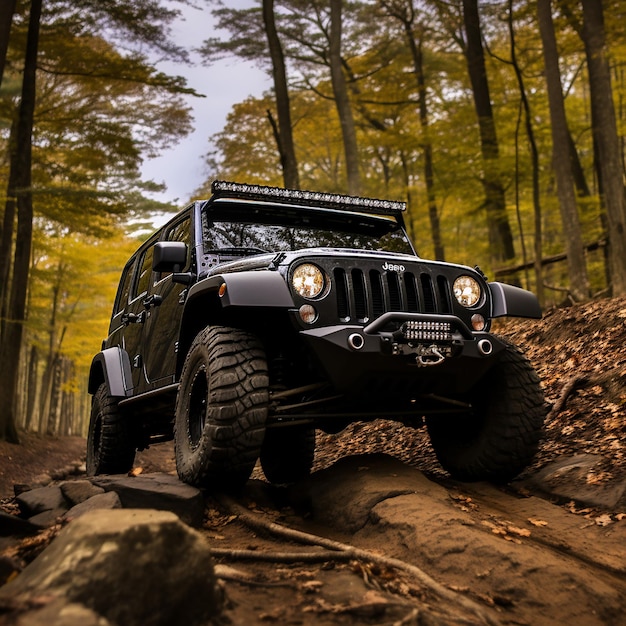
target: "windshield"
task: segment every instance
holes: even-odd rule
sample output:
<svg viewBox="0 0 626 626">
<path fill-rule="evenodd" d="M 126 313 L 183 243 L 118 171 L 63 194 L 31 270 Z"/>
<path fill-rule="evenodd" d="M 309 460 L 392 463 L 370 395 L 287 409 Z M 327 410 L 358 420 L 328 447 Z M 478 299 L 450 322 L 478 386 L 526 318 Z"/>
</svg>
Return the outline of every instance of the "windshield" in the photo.
<svg viewBox="0 0 626 626">
<path fill-rule="evenodd" d="M 346 248 L 414 254 L 405 232 L 398 222 L 392 218 L 336 211 L 307 210 L 301 207 L 270 207 L 233 204 L 223 205 L 214 204 L 206 206 L 202 214 L 203 240 L 205 253 L 211 251 L 240 251 L 242 255 L 269 252 L 292 251 L 307 248 L 321 247 Z"/>
</svg>

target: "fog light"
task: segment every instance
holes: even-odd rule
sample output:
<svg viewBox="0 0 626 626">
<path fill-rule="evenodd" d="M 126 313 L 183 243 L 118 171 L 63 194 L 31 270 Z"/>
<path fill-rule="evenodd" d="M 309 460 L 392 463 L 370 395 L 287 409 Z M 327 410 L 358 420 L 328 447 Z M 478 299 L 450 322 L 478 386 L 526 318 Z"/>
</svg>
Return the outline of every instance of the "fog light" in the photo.
<svg viewBox="0 0 626 626">
<path fill-rule="evenodd" d="M 486 323 L 484 317 L 479 314 L 474 314 L 471 318 L 472 327 L 474 331 L 484 331 Z"/>
<path fill-rule="evenodd" d="M 299 314 L 303 322 L 310 324 L 314 323 L 317 319 L 318 315 L 316 310 L 314 306 L 308 304 L 304 304 L 299 309 Z"/>
</svg>

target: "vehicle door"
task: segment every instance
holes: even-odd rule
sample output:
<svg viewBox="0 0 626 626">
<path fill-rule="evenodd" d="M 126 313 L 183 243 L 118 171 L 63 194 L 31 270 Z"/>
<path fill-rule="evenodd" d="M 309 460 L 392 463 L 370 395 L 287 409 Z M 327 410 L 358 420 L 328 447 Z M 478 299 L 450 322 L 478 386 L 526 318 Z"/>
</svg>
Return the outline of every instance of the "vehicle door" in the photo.
<svg viewBox="0 0 626 626">
<path fill-rule="evenodd" d="M 118 346 L 123 348 L 124 344 L 124 332 L 126 328 L 125 317 L 130 299 L 130 294 L 131 286 L 137 261 L 137 253 L 130 258 L 122 272 L 114 304 L 106 343 L 106 347 L 111 347 Z"/>
<path fill-rule="evenodd" d="M 152 262 L 154 245 L 159 237 L 154 235 L 137 253 L 136 268 L 131 283 L 128 304 L 124 313 L 121 317 L 121 321 L 124 327 L 123 334 L 123 347 L 129 355 L 133 385 L 133 395 L 145 391 L 147 387 L 147 379 L 145 373 L 145 352 L 144 327 L 148 318 L 149 312 L 144 303 L 153 280 Z"/>
<path fill-rule="evenodd" d="M 146 316 L 143 332 L 143 357 L 145 373 L 149 388 L 158 388 L 175 382 L 176 360 L 176 351 L 184 303 L 189 285 L 174 282 L 171 273 L 162 272 L 153 274 L 153 281 L 145 298 Z M 187 260 L 184 267 L 179 268 L 184 273 L 190 269 L 192 244 L 190 212 L 186 212 L 183 216 L 165 227 L 162 240 L 184 242 L 187 247 Z"/>
</svg>

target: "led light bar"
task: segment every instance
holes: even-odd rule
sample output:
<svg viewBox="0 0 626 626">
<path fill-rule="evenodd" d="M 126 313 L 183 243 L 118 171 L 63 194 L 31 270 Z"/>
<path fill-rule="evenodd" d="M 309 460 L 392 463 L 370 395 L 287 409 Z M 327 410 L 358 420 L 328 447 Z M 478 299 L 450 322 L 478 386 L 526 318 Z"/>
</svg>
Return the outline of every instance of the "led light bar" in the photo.
<svg viewBox="0 0 626 626">
<path fill-rule="evenodd" d="M 292 204 L 306 204 L 311 206 L 349 210 L 382 215 L 396 215 L 406 210 L 406 203 L 404 202 L 320 192 L 289 189 L 216 180 L 212 184 L 212 192 L 215 197 L 225 197 L 252 200 L 276 200 Z"/>
<path fill-rule="evenodd" d="M 429 321 L 408 321 L 403 324 L 402 331 L 404 336 L 407 340 L 426 341 L 452 341 L 451 325 L 449 322 Z"/>
</svg>

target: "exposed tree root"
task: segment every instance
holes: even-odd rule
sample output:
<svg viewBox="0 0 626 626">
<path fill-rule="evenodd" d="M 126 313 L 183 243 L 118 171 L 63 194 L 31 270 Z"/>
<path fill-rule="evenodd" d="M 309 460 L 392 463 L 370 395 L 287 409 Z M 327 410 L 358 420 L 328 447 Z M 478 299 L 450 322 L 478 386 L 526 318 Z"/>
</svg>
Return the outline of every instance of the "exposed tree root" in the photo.
<svg viewBox="0 0 626 626">
<path fill-rule="evenodd" d="M 623 384 L 623 379 L 626 378 L 626 371 L 623 366 L 618 366 L 594 376 L 582 374 L 573 376 L 567 381 L 563 387 L 560 395 L 554 404 L 547 417 L 548 420 L 556 417 L 563 410 L 568 400 L 574 393 L 578 389 L 595 385 L 600 385 L 607 389 L 613 382 L 619 379 L 619 384 Z"/>
<path fill-rule="evenodd" d="M 279 563 L 292 563 L 296 562 L 309 563 L 314 563 L 330 561 L 350 561 L 353 557 L 347 554 L 331 550 L 327 550 L 314 552 L 261 552 L 253 550 L 210 548 L 211 554 L 216 557 L 224 557 L 236 560 L 244 560 L 261 561 Z"/>
<path fill-rule="evenodd" d="M 352 559 L 374 563 L 386 567 L 394 568 L 406 572 L 426 588 L 441 598 L 472 613 L 484 623 L 493 626 L 497 626 L 501 623 L 490 612 L 474 601 L 451 590 L 436 581 L 424 571 L 416 566 L 394 558 L 380 555 L 323 537 L 300 531 L 277 524 L 252 513 L 228 497 L 223 495 L 218 497 L 218 501 L 232 514 L 237 515 L 240 520 L 249 527 L 256 530 L 261 530 L 301 543 L 320 546 L 327 549 L 326 557 L 343 560 Z M 239 554 L 244 551 L 232 551 Z M 225 551 L 222 551 L 222 556 L 226 556 Z"/>
<path fill-rule="evenodd" d="M 577 389 L 587 385 L 590 381 L 590 377 L 583 375 L 578 375 L 571 378 L 564 386 L 559 397 L 548 414 L 546 419 L 549 420 L 553 418 L 562 411 L 568 399 Z"/>
</svg>

